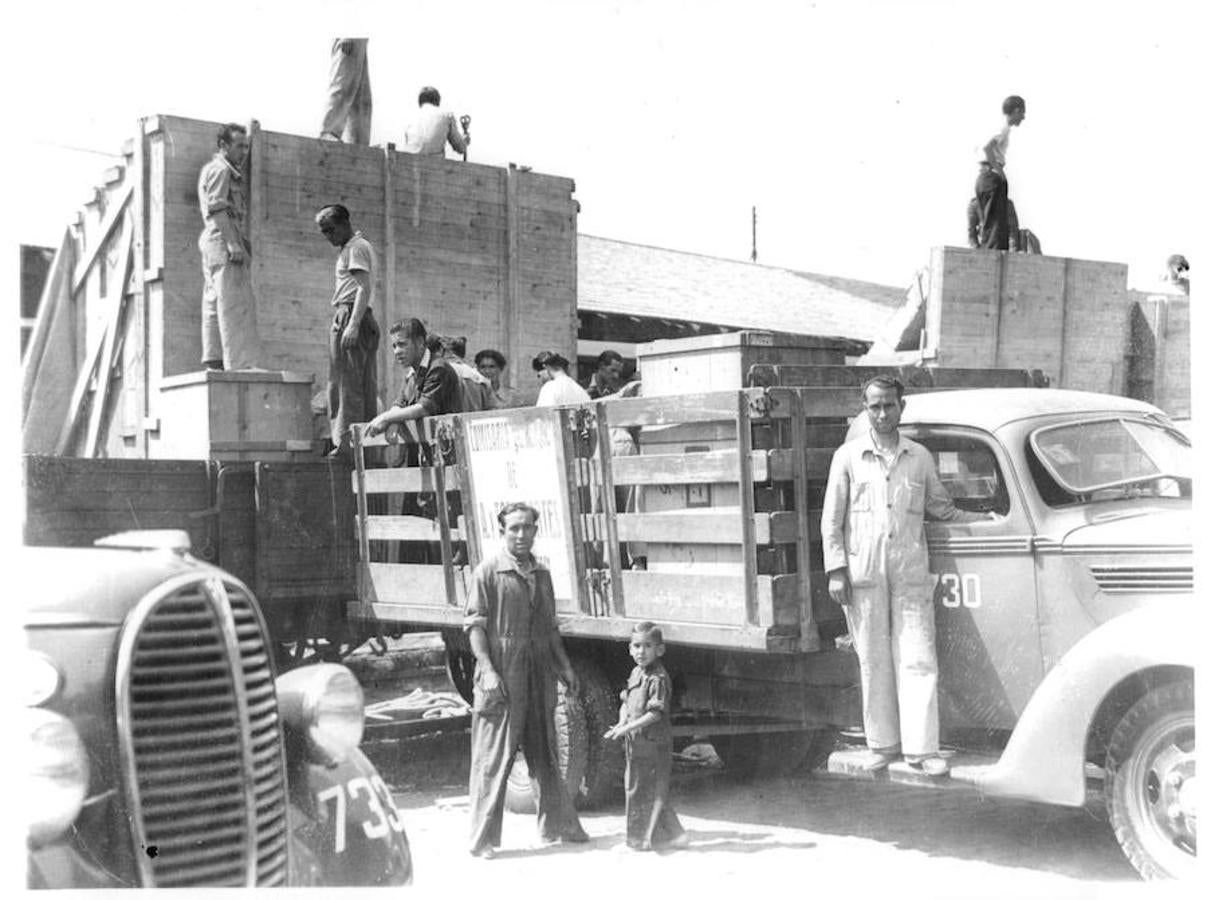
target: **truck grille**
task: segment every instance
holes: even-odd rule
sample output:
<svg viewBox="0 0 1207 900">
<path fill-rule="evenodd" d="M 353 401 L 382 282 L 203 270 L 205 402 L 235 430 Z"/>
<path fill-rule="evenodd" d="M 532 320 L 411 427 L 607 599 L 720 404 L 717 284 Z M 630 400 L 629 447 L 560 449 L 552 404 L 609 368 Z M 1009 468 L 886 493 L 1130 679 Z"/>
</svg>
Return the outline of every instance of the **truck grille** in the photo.
<svg viewBox="0 0 1207 900">
<path fill-rule="evenodd" d="M 285 884 L 288 869 L 286 799 L 282 738 L 269 653 L 259 615 L 250 598 L 235 585 L 193 579 L 145 598 L 124 640 L 118 695 L 123 758 L 135 841 L 144 886 L 264 886 Z"/>
</svg>

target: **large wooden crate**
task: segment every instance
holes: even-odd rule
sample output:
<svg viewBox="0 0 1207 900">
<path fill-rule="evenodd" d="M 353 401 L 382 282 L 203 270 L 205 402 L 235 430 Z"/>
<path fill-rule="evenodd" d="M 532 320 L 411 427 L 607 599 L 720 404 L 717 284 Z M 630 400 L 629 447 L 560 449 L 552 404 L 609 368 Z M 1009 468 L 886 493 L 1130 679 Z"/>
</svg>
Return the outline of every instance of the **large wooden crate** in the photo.
<svg viewBox="0 0 1207 900">
<path fill-rule="evenodd" d="M 252 122 L 248 168 L 250 267 L 264 352 L 262 368 L 314 375 L 319 391 L 325 382 L 336 250 L 319 235 L 312 217 L 323 204 L 342 203 L 350 209 L 354 224 L 376 248 L 379 266 L 373 309 L 384 331 L 391 321 L 416 315 L 437 333 L 467 336 L 470 353 L 491 346 L 510 360 L 506 375 L 528 400 L 535 400 L 535 385 L 526 362 L 541 349 L 552 348 L 573 359 L 576 336 L 576 204 L 572 180 L 511 167 L 501 168 L 259 130 Z M 44 323 L 31 339 L 33 363 L 25 375 L 25 451 L 139 457 L 164 456 L 154 445 L 167 437 L 154 429 L 167 401 L 160 391 L 164 379 L 199 370 L 202 276 L 197 239 L 202 226 L 196 187 L 199 171 L 214 152 L 218 123 L 168 116 L 142 119 L 122 166 L 115 167 L 68 232 L 43 299 Z M 397 392 L 399 374 L 384 334 L 378 363 L 382 400 L 389 403 Z"/>
<path fill-rule="evenodd" d="M 1134 299 L 1130 320 L 1131 327 L 1127 395 L 1153 403 L 1173 417 L 1188 418 L 1191 414 L 1191 354 L 1189 297 L 1182 295 L 1142 295 L 1132 292 Z"/>
<path fill-rule="evenodd" d="M 939 246 L 932 251 L 930 292 L 927 301 L 924 357 L 941 367 L 998 367 L 1042 370 L 1056 387 L 1124 394 L 1125 390 L 1130 307 L 1127 289 L 1127 266 L 1118 263 Z"/>
</svg>

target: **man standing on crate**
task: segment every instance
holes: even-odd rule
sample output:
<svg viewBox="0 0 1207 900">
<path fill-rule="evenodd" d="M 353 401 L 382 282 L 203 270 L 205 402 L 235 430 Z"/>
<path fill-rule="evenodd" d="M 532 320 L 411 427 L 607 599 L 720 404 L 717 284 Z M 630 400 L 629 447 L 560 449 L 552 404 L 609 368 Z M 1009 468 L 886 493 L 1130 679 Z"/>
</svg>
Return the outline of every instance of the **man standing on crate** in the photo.
<svg viewBox="0 0 1207 900">
<path fill-rule="evenodd" d="M 329 336 L 329 365 L 327 395 L 331 437 L 334 446 L 331 455 L 349 459 L 351 451 L 350 432 L 352 424 L 369 420 L 377 412 L 377 371 L 376 356 L 381 334 L 371 309 L 376 260 L 373 248 L 360 232 L 353 230 L 348 209 L 339 203 L 321 208 L 314 218 L 319 230 L 332 245 L 340 249 L 335 272 L 335 290 L 332 298 L 333 318 Z"/>
<path fill-rule="evenodd" d="M 1022 97 L 1012 94 L 1003 101 L 1002 108 L 1004 123 L 1000 131 L 995 132 L 979 150 L 979 173 L 974 186 L 975 198 L 980 210 L 980 222 L 979 247 L 983 249 L 998 250 L 1014 249 L 1010 246 L 1010 228 L 1008 220 L 1008 185 L 1004 169 L 1012 129 L 1020 125 L 1026 117 L 1026 104 Z"/>
<path fill-rule="evenodd" d="M 328 96 L 320 134 L 322 139 L 362 145 L 368 145 L 370 140 L 372 103 L 367 55 L 368 38 L 337 38 L 332 41 Z"/>
<path fill-rule="evenodd" d="M 218 127 L 216 155 L 200 170 L 197 189 L 204 226 L 198 242 L 202 260 L 204 284 L 202 318 L 202 362 L 207 370 L 256 370 L 261 351 L 258 336 L 255 303 L 250 280 L 250 245 L 244 232 L 247 209 L 246 188 L 242 167 L 249 149 L 247 129 L 242 125 L 231 123 Z"/>
<path fill-rule="evenodd" d="M 822 543 L 830 597 L 842 605 L 860 663 L 864 727 L 868 750 L 865 766 L 870 772 L 883 769 L 904 752 L 907 763 L 933 777 L 946 775 L 949 765 L 939 754 L 939 734 L 933 588 L 922 516 L 957 522 L 982 520 L 994 517 L 957 509 L 937 475 L 934 461 L 927 448 L 899 434 L 898 426 L 904 407 L 904 385 L 897 378 L 881 374 L 869 380 L 863 388 L 863 407 L 870 427 L 867 433 L 846 442 L 833 456 L 822 513 Z"/>
</svg>

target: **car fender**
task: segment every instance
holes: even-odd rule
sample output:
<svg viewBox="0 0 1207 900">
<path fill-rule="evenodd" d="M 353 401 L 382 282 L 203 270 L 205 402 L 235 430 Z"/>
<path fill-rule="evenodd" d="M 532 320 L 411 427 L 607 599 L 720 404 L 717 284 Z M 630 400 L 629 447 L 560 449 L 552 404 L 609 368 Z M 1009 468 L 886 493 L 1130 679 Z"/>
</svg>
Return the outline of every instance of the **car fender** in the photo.
<svg viewBox="0 0 1207 900">
<path fill-rule="evenodd" d="M 358 748 L 342 762 L 330 767 L 299 759 L 290 764 L 291 830 L 294 839 L 292 885 L 376 886 L 410 884 L 413 875 L 410 849 L 402 821 L 383 778 Z"/>
<path fill-rule="evenodd" d="M 1088 733 L 1101 702 L 1115 685 L 1134 673 L 1158 666 L 1193 666 L 1196 653 L 1192 638 L 1196 630 L 1175 624 L 1194 620 L 1189 603 L 1174 600 L 1151 604 L 1113 618 L 1086 635 L 1067 652 L 1043 680 L 1027 704 L 1000 759 L 975 780 L 983 794 L 1014 797 L 1077 807 L 1085 802 L 1085 750 Z"/>
</svg>

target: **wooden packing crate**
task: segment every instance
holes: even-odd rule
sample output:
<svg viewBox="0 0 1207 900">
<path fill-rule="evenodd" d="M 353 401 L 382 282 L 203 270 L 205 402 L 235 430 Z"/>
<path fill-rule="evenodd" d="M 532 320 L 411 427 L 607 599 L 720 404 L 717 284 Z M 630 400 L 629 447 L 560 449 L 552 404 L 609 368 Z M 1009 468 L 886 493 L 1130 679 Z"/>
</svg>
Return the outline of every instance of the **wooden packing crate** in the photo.
<svg viewBox="0 0 1207 900">
<path fill-rule="evenodd" d="M 1174 418 L 1188 418 L 1191 414 L 1191 353 L 1189 296 L 1179 295 L 1141 295 L 1133 304 L 1130 320 L 1131 328 L 1127 391 L 1128 396 L 1153 403 Z M 1135 298 L 1139 292 L 1131 292 Z"/>
<path fill-rule="evenodd" d="M 314 378 L 308 374 L 284 372 L 202 371 L 165 378 L 161 384 L 162 402 L 159 439 L 152 442 L 151 449 L 156 458 L 243 460 L 270 459 L 285 461 L 313 456 L 318 443 L 315 439 L 315 418 L 311 410 Z"/>
</svg>

